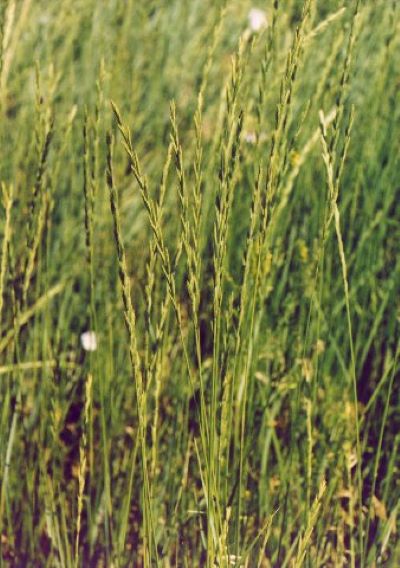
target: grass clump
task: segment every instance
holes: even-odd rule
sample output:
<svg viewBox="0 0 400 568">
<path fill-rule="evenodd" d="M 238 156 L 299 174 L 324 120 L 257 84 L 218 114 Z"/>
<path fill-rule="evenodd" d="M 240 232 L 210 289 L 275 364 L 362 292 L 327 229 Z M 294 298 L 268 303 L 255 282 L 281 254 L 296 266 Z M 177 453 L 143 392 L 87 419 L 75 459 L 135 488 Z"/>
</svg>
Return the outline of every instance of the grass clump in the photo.
<svg viewBox="0 0 400 568">
<path fill-rule="evenodd" d="M 0 261 L 0 564 L 6 566 L 397 566 L 399 559 L 399 398 L 396 382 L 399 370 L 399 132 L 398 77 L 400 13 L 396 2 L 272 1 L 261 7 L 246 2 L 79 2 L 6 1 L 0 9 L 1 256 Z"/>
</svg>

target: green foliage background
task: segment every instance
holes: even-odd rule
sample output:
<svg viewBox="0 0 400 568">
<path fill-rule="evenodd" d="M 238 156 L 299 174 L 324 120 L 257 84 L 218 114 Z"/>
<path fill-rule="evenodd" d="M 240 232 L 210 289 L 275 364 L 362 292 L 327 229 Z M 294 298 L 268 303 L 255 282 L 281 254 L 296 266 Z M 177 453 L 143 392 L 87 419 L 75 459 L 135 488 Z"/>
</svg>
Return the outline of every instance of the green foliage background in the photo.
<svg viewBox="0 0 400 568">
<path fill-rule="evenodd" d="M 268 27 L 256 33 L 249 28 L 250 2 L 94 0 L 3 0 L 0 15 L 0 177 L 3 193 L 1 216 L 0 459 L 0 559 L 4 566 L 302 566 L 396 566 L 400 560 L 398 539 L 400 422 L 398 410 L 400 183 L 400 21 L 398 4 L 395 0 L 259 2 L 267 17 Z M 95 330 L 98 349 L 86 353 L 80 342 L 82 332 Z M 121 294 L 125 280 L 132 311 Z M 110 189 L 118 211 L 110 212 Z M 118 258 L 123 244 L 127 266 Z M 197 304 L 190 287 L 198 291 Z"/>
</svg>

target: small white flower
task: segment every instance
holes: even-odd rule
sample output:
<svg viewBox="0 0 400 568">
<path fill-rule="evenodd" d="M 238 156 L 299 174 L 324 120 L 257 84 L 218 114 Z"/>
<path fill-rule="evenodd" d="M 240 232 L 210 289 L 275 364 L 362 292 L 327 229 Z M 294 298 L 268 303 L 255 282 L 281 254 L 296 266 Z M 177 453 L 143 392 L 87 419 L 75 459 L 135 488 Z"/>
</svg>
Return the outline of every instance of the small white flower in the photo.
<svg viewBox="0 0 400 568">
<path fill-rule="evenodd" d="M 248 20 L 250 29 L 254 32 L 258 32 L 263 29 L 267 28 L 268 24 L 267 16 L 265 12 L 258 8 L 252 8 L 248 14 Z"/>
<path fill-rule="evenodd" d="M 50 18 L 49 14 L 43 13 L 39 16 L 38 21 L 38 22 L 40 25 L 47 26 L 50 22 Z"/>
<path fill-rule="evenodd" d="M 83 333 L 82 333 L 80 337 L 82 346 L 85 351 L 95 351 L 97 348 L 97 340 L 96 333 L 93 331 L 87 331 Z"/>
<path fill-rule="evenodd" d="M 255 145 L 257 141 L 257 136 L 255 132 L 254 131 L 250 131 L 245 133 L 244 138 L 246 142 L 247 143 L 251 145 Z"/>
</svg>

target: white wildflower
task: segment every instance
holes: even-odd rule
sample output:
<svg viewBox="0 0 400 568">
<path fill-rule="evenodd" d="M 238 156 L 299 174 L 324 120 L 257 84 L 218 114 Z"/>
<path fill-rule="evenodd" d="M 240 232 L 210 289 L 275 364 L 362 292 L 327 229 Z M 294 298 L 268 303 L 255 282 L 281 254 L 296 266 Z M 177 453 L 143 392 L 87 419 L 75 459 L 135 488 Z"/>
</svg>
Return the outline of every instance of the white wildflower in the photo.
<svg viewBox="0 0 400 568">
<path fill-rule="evenodd" d="M 97 348 L 97 340 L 96 333 L 93 331 L 87 331 L 83 333 L 82 333 L 80 338 L 81 340 L 81 344 L 84 350 L 87 351 L 95 351 Z"/>
<path fill-rule="evenodd" d="M 249 131 L 251 132 L 246 132 L 244 136 L 245 142 L 251 145 L 252 145 L 256 144 L 257 140 L 257 136 L 255 132 L 253 131 Z"/>
<path fill-rule="evenodd" d="M 266 13 L 262 10 L 258 8 L 252 8 L 248 14 L 248 18 L 249 26 L 252 32 L 258 32 L 268 27 L 268 22 Z"/>
<path fill-rule="evenodd" d="M 47 26 L 50 22 L 51 19 L 49 14 L 43 12 L 39 17 L 38 19 L 38 23 L 43 26 Z"/>
</svg>

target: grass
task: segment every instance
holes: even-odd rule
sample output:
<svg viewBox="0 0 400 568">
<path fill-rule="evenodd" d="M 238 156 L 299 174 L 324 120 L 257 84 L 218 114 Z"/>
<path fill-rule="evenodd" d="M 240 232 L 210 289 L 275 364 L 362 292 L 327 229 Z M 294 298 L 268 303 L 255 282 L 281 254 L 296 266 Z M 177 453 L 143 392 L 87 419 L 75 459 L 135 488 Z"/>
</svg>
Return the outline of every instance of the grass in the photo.
<svg viewBox="0 0 400 568">
<path fill-rule="evenodd" d="M 256 6 L 265 11 L 269 26 L 251 30 L 248 1 L 218 2 L 53 1 L 5 0 L 0 7 L 0 179 L 2 191 L 0 230 L 0 566 L 277 566 L 397 566 L 399 562 L 399 320 L 399 110 L 400 12 L 396 1 L 275 0 Z M 91 331 L 89 345 L 81 340 L 82 333 Z"/>
</svg>

